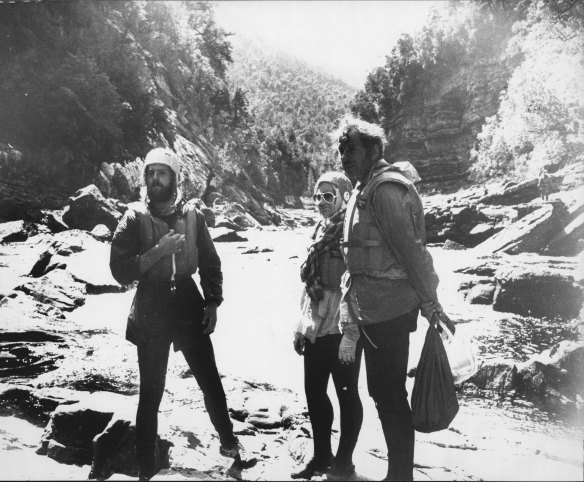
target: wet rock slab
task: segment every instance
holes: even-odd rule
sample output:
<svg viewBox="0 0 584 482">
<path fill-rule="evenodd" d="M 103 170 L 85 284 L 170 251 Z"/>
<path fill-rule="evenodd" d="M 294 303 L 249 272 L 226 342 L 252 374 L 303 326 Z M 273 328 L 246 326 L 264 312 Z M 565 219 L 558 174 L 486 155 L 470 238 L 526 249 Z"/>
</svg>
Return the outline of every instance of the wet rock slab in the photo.
<svg viewBox="0 0 584 482">
<path fill-rule="evenodd" d="M 527 252 L 541 253 L 558 232 L 562 230 L 567 218 L 567 209 L 561 201 L 555 201 L 543 206 L 489 238 L 474 248 L 477 255 L 481 255 L 501 252 L 512 254 Z"/>
<path fill-rule="evenodd" d="M 569 319 L 577 317 L 584 300 L 584 291 L 583 274 L 577 260 L 564 257 L 550 257 L 527 253 L 517 255 L 496 255 L 479 257 L 473 264 L 457 269 L 457 272 L 478 277 L 461 285 L 459 290 L 467 291 L 467 300 L 486 304 L 491 297 L 495 311 L 514 313 L 524 316 L 544 317 Z"/>
</svg>

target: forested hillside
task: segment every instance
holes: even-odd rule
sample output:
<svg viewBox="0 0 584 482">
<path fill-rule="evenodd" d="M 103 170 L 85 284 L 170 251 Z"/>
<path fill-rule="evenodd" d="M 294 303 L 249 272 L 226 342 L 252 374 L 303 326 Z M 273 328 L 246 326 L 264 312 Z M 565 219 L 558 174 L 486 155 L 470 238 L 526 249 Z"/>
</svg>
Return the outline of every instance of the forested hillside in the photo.
<svg viewBox="0 0 584 482">
<path fill-rule="evenodd" d="M 240 45 L 234 52 L 231 42 L 236 40 L 216 24 L 211 2 L 166 2 L 144 1 L 122 2 L 72 2 L 0 4 L 0 161 L 4 181 L 13 176 L 40 180 L 43 185 L 60 186 L 69 192 L 98 179 L 105 163 L 132 163 L 154 146 L 171 146 L 181 154 L 185 171 L 183 187 L 191 195 L 205 196 L 213 179 L 213 188 L 229 198 L 259 209 L 263 201 L 282 203 L 289 194 L 300 196 L 312 188 L 313 178 L 331 158 L 327 135 L 334 121 L 347 110 L 353 90 L 293 60 L 263 54 L 250 45 Z"/>
<path fill-rule="evenodd" d="M 584 54 L 584 4 L 576 0 L 493 1 L 481 0 L 474 2 L 451 2 L 449 6 L 433 13 L 422 31 L 413 36 L 403 35 L 386 58 L 386 63 L 370 73 L 364 86 L 352 103 L 353 112 L 368 120 L 382 124 L 387 133 L 389 144 L 386 157 L 391 160 L 408 160 L 416 164 L 424 181 L 445 181 L 470 179 L 481 180 L 499 175 L 525 176 L 534 175 L 543 165 L 552 170 L 584 158 Z"/>
<path fill-rule="evenodd" d="M 340 117 L 348 112 L 348 104 L 356 91 L 344 83 L 297 60 L 246 39 L 233 38 L 233 62 L 229 67 L 227 77 L 232 90 L 245 92 L 248 103 L 248 111 L 255 124 L 253 131 L 257 138 L 250 138 L 257 145 L 255 158 L 250 158 L 252 170 L 257 171 L 256 181 L 266 184 L 271 194 L 277 196 L 279 191 L 301 195 L 309 189 L 321 170 L 334 166 L 339 167 L 337 157 L 328 134 L 333 130 Z M 267 173 L 263 181 L 260 173 Z M 225 152 L 225 157 L 229 158 L 229 153 Z"/>
<path fill-rule="evenodd" d="M 28 168 L 29 174 L 43 176 L 72 188 L 91 180 L 102 162 L 129 161 L 144 154 L 153 145 L 173 145 L 179 135 L 206 148 L 203 137 L 212 137 L 216 110 L 216 92 L 223 88 L 226 64 L 230 61 L 230 47 L 221 29 L 215 25 L 210 4 L 205 3 L 117 2 L 42 2 L 33 4 L 3 4 L 0 19 L 0 57 L 2 64 L 0 71 L 0 141 L 15 147 L 23 153 L 21 169 Z M 204 148 L 207 157 L 197 161 L 210 163 L 210 149 Z"/>
</svg>

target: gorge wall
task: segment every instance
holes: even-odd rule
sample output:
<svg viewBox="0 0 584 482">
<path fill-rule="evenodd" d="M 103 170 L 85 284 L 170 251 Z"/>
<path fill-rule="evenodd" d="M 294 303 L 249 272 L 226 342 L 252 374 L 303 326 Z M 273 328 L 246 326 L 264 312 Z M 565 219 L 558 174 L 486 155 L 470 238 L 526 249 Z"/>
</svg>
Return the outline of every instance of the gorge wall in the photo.
<svg viewBox="0 0 584 482">
<path fill-rule="evenodd" d="M 416 167 L 424 182 L 453 181 L 467 178 L 470 162 L 470 151 L 475 145 L 476 137 L 486 118 L 495 114 L 498 110 L 500 94 L 505 88 L 512 71 L 511 64 L 499 55 L 488 58 L 478 59 L 466 58 L 457 69 L 445 74 L 438 68 L 425 72 L 421 80 L 417 82 L 409 96 L 410 100 L 394 115 L 386 120 L 389 144 L 387 154 L 389 161 L 409 161 Z"/>
</svg>

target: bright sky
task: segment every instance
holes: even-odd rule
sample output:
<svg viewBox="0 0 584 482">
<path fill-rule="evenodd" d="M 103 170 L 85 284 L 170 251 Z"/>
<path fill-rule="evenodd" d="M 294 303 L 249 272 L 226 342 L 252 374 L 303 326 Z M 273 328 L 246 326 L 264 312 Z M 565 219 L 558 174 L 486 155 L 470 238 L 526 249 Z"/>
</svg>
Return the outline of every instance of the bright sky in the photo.
<svg viewBox="0 0 584 482">
<path fill-rule="evenodd" d="M 372 69 L 385 63 L 385 55 L 389 54 L 402 32 L 412 33 L 422 27 L 431 6 L 442 7 L 447 2 L 427 1 L 222 1 L 216 3 L 216 21 L 226 30 L 246 37 L 259 39 L 269 46 L 320 67 L 355 87 L 362 88 L 367 75 Z"/>
</svg>

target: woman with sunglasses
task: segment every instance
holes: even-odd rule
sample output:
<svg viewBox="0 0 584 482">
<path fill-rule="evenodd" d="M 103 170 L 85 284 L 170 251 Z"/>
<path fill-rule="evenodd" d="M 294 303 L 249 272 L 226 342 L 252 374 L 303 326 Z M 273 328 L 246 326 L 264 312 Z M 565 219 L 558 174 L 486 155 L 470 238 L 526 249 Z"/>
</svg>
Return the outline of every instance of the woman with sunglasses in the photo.
<svg viewBox="0 0 584 482">
<path fill-rule="evenodd" d="M 352 187 L 351 182 L 343 173 L 327 172 L 320 177 L 315 186 L 314 200 L 322 217 L 315 229 L 306 260 L 301 267 L 301 278 L 305 285 L 301 301 L 303 314 L 296 330 L 293 347 L 297 353 L 304 356 L 305 391 L 313 436 L 314 455 L 303 468 L 291 474 L 292 479 L 309 479 L 315 475 L 326 473 L 328 479 L 346 479 L 355 472 L 352 457 L 362 422 L 363 410 L 358 391 L 358 384 L 361 350 L 357 346 L 354 363 L 342 364 L 339 360 L 339 353 L 342 336 L 339 323 L 341 294 L 340 283 L 345 267 L 341 249 L 344 215 Z M 333 457 L 331 446 L 331 430 L 333 419 L 333 408 L 327 393 L 328 380 L 332 376 L 340 406 L 340 437 L 336 456 Z"/>
</svg>

